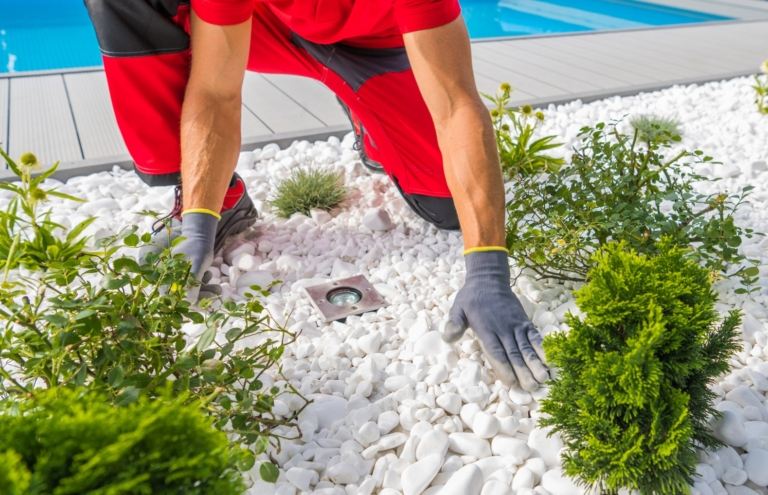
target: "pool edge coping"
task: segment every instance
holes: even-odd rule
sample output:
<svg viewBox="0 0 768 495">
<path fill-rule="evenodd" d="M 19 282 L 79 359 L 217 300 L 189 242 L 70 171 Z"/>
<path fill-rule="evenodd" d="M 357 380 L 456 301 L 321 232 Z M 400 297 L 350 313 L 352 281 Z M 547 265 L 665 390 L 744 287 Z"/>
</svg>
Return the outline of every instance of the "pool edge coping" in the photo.
<svg viewBox="0 0 768 495">
<path fill-rule="evenodd" d="M 506 36 L 476 39 L 470 39 L 471 44 L 482 43 L 523 40 L 532 40 L 546 38 L 556 38 L 590 36 L 605 34 L 615 34 L 629 32 L 639 32 L 659 30 L 703 28 L 713 25 L 719 26 L 723 25 L 756 23 L 768 21 L 768 9 L 764 18 L 744 19 L 735 19 L 719 21 L 711 21 L 699 23 L 676 24 L 607 30 L 598 30 L 579 32 L 553 33 L 518 36 Z M 103 71 L 103 66 L 88 66 L 58 69 L 52 69 L 18 72 L 0 72 L 0 79 L 8 79 L 30 77 L 36 77 L 73 74 Z"/>
</svg>

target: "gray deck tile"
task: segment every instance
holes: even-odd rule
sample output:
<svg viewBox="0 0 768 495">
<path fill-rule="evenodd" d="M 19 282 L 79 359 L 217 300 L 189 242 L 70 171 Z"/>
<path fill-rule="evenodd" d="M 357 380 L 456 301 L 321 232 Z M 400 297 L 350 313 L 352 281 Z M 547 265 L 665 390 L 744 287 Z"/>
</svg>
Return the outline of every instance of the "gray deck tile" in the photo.
<svg viewBox="0 0 768 495">
<path fill-rule="evenodd" d="M 110 99 L 106 81 L 103 72 L 64 74 L 64 80 L 71 104 L 72 112 L 85 159 L 120 155 L 128 153 L 115 123 L 115 118 Z"/>
<path fill-rule="evenodd" d="M 323 122 L 311 114 L 299 104 L 266 80 L 262 75 L 250 72 L 245 74 L 245 81 L 243 89 L 243 103 L 250 110 L 275 133 L 295 131 L 306 129 L 314 129 L 324 126 Z"/>
<path fill-rule="evenodd" d="M 326 125 L 330 126 L 339 125 L 349 125 L 349 122 L 333 94 L 324 84 L 309 78 L 284 75 L 264 74 L 264 78 L 272 84 L 279 90 L 301 105 L 304 109 Z"/>
<path fill-rule="evenodd" d="M 27 151 L 34 151 L 41 163 L 48 164 L 58 161 L 71 161 L 82 160 L 83 157 L 62 75 L 53 75 L 49 76 L 12 78 L 10 82 L 9 145 L 11 157 Z"/>
<path fill-rule="evenodd" d="M 522 73 L 513 68 L 503 67 L 480 58 L 473 58 L 473 64 L 475 72 L 499 83 L 508 82 L 514 87 L 537 98 L 557 95 L 568 91 L 563 87 L 558 87 L 543 80 L 543 78 L 536 78 L 529 75 L 529 73 Z"/>
<path fill-rule="evenodd" d="M 499 44 L 488 44 L 480 48 L 484 49 L 474 51 L 475 55 L 490 61 L 495 61 L 501 65 L 509 65 L 518 66 L 536 74 L 545 77 L 547 81 L 559 86 L 569 87 L 572 92 L 577 92 L 611 88 L 622 82 L 607 76 L 603 78 L 595 78 L 593 72 L 572 66 L 564 66 L 555 59 L 550 58 L 532 49 L 530 45 L 523 49 L 518 49 L 513 46 L 507 46 Z"/>
</svg>

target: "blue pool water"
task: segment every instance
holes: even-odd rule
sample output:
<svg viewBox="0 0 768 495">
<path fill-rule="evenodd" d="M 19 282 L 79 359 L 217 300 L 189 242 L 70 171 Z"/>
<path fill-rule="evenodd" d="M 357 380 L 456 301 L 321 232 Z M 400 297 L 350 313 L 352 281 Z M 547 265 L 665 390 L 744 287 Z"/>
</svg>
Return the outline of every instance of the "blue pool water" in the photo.
<svg viewBox="0 0 768 495">
<path fill-rule="evenodd" d="M 632 0 L 461 0 L 463 13 L 469 29 L 470 35 L 473 39 L 543 35 L 558 33 L 646 28 L 656 26 L 686 24 L 726 20 L 730 18 L 693 11 L 674 8 L 653 3 Z"/>
<path fill-rule="evenodd" d="M 460 0 L 472 39 L 637 28 L 666 25 L 717 21 L 728 19 L 723 17 L 633 0 Z M 96 39 L 82 0 L 0 0 L 0 72 L 17 72 L 101 65 L 101 61 Z"/>
</svg>

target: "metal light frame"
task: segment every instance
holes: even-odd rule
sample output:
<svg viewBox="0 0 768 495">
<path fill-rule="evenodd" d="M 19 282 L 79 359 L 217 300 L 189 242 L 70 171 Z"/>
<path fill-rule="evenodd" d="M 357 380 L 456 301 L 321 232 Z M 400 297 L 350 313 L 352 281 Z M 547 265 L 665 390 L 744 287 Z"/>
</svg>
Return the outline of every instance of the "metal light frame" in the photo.
<svg viewBox="0 0 768 495">
<path fill-rule="evenodd" d="M 386 301 L 383 297 L 362 274 L 347 278 L 334 280 L 321 284 L 304 288 L 314 307 L 324 318 L 326 323 L 343 319 L 349 316 L 376 310 L 387 305 Z M 332 303 L 329 298 L 332 293 L 344 289 L 361 294 L 360 300 L 350 305 L 337 305 Z"/>
</svg>

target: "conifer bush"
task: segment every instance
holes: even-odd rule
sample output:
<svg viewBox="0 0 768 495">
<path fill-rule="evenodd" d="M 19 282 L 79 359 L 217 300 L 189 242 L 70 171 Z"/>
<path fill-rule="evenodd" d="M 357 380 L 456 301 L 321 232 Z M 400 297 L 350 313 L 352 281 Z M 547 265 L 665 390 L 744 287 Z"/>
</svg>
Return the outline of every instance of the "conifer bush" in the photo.
<svg viewBox="0 0 768 495">
<path fill-rule="evenodd" d="M 567 315 L 570 331 L 551 334 L 544 339 L 545 355 L 558 372 L 551 384 L 548 398 L 542 401 L 542 425 L 549 425 L 562 436 L 566 450 L 562 457 L 564 473 L 604 494 L 616 494 L 620 488 L 639 490 L 642 495 L 688 493 L 697 461 L 695 447 L 713 447 L 719 444 L 708 428 L 709 419 L 718 413 L 712 407 L 715 394 L 707 387 L 729 367 L 728 359 L 739 347 L 740 314 L 733 310 L 720 322 L 715 306 L 716 299 L 707 272 L 686 256 L 684 250 L 668 240 L 662 240 L 656 255 L 637 254 L 624 244 L 609 244 L 597 253 L 586 284 L 576 292 L 576 301 L 585 318 Z"/>
<path fill-rule="evenodd" d="M 281 217 L 287 218 L 296 213 L 301 213 L 308 216 L 311 209 L 320 209 L 329 211 L 341 203 L 345 198 L 347 193 L 340 173 L 312 169 L 308 170 L 298 169 L 278 186 L 276 197 L 272 200 L 272 204 L 277 210 Z"/>
<path fill-rule="evenodd" d="M 6 402 L 0 411 L 0 447 L 7 450 L 0 458 L 12 462 L 0 464 L 0 494 L 44 495 L 117 494 L 134 495 L 240 495 L 246 490 L 239 470 L 244 452 L 231 447 L 225 434 L 215 429 L 210 419 L 183 397 L 151 400 L 144 398 L 124 407 L 113 406 L 99 394 L 82 390 L 62 390 L 50 389 L 30 399 L 14 403 Z"/>
<path fill-rule="evenodd" d="M 599 123 L 593 127 L 583 127 L 580 133 L 581 142 L 569 163 L 552 172 L 532 176 L 520 175 L 510 185 L 508 199 L 507 246 L 517 266 L 528 268 L 542 278 L 582 281 L 590 268 L 592 254 L 607 243 L 621 241 L 641 253 L 653 254 L 660 239 L 666 235 L 677 245 L 696 248 L 686 252 L 717 276 L 737 276 L 747 286 L 754 284 L 759 273 L 755 260 L 747 260 L 738 250 L 743 238 L 755 235 L 752 229 L 739 227 L 733 215 L 754 187 L 749 186 L 733 193 L 725 191 L 703 195 L 694 187 L 701 181 L 715 181 L 697 173 L 697 166 L 714 161 L 700 151 L 672 150 L 669 141 L 641 144 L 635 135 L 623 134 L 613 125 Z"/>
</svg>

